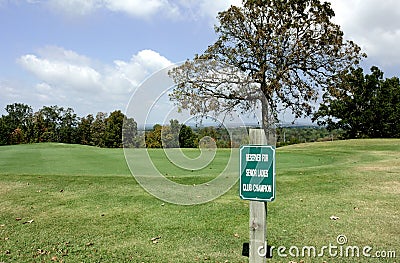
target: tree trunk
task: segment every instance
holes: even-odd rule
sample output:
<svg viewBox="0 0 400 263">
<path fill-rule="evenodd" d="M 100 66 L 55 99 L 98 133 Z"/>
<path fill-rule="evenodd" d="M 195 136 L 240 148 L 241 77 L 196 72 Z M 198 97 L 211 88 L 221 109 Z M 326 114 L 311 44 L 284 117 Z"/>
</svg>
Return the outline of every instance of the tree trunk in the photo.
<svg viewBox="0 0 400 263">
<path fill-rule="evenodd" d="M 274 114 L 273 109 L 270 109 L 270 105 L 265 95 L 261 96 L 262 112 L 262 127 L 265 133 L 267 140 L 267 144 L 269 145 L 276 146 L 276 135 L 275 118 Z"/>
</svg>

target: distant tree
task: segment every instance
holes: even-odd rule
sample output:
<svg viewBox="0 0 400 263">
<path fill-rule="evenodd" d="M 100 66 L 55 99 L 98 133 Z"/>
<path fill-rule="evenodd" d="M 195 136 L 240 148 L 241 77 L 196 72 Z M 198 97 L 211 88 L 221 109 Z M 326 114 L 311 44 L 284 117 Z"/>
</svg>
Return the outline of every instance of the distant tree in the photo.
<svg viewBox="0 0 400 263">
<path fill-rule="evenodd" d="M 3 127 L 4 136 L 6 137 L 7 144 L 16 144 L 28 142 L 30 138 L 32 130 L 32 120 L 33 112 L 31 107 L 25 104 L 21 103 L 16 103 L 5 106 L 6 113 L 8 114 L 2 117 L 4 122 Z"/>
<path fill-rule="evenodd" d="M 203 137 L 208 136 L 214 139 L 215 140 L 217 140 L 218 136 L 217 130 L 212 126 L 205 126 L 207 127 L 203 127 L 198 130 L 198 134 L 200 139 Z"/>
<path fill-rule="evenodd" d="M 91 129 L 91 140 L 90 144 L 94 146 L 105 147 L 105 139 L 104 141 L 106 127 L 106 123 L 107 113 L 99 112 L 98 112 L 95 119 L 92 124 Z"/>
<path fill-rule="evenodd" d="M 274 134 L 273 125 L 277 117 L 278 105 L 290 109 L 296 117 L 312 114 L 312 106 L 318 97 L 318 91 L 331 85 L 339 74 L 358 64 L 363 55 L 357 45 L 350 41 L 345 41 L 340 27 L 332 22 L 334 12 L 329 3 L 318 0 L 245 0 L 242 7 L 232 6 L 227 10 L 219 13 L 218 18 L 219 22 L 215 29 L 218 38 L 203 54 L 168 72 L 177 85 L 170 97 L 177 105 L 184 109 L 189 109 L 192 114 L 207 114 L 211 112 L 228 113 L 239 109 L 245 112 L 254 112 L 256 105 L 255 100 L 261 101 L 262 125 L 268 138 Z M 260 89 L 263 96 L 258 93 Z"/>
<path fill-rule="evenodd" d="M 137 147 L 141 147 L 139 137 L 138 139 L 138 134 L 137 125 L 136 121 L 132 118 L 125 117 L 123 125 L 123 146 L 129 148 L 134 147 L 139 148 Z"/>
<path fill-rule="evenodd" d="M 8 114 L 9 118 L 8 120 L 10 125 L 13 129 L 19 128 L 23 130 L 27 130 L 27 128 L 30 124 L 32 120 L 32 118 L 33 112 L 31 107 L 25 104 L 19 103 L 15 103 L 13 104 L 7 105 L 5 109 Z"/>
<path fill-rule="evenodd" d="M 198 139 L 197 134 L 193 132 L 192 128 L 190 126 L 182 125 L 179 134 L 179 146 L 182 148 L 194 148 L 198 147 Z"/>
<path fill-rule="evenodd" d="M 179 148 L 179 133 L 181 128 L 181 124 L 179 124 L 179 121 L 175 119 L 174 120 L 170 119 L 170 125 L 165 125 L 162 127 L 161 134 L 162 146 L 165 148 Z"/>
<path fill-rule="evenodd" d="M 32 142 L 37 143 L 42 142 L 42 136 L 45 130 L 45 125 L 44 123 L 42 113 L 41 115 L 40 111 L 38 111 L 33 114 L 33 137 Z"/>
<path fill-rule="evenodd" d="M 6 145 L 8 144 L 9 128 L 4 116 L 3 115 L 0 119 L 0 145 Z"/>
<path fill-rule="evenodd" d="M 94 118 L 92 114 L 90 114 L 85 117 L 80 118 L 77 129 L 77 133 L 78 143 L 85 145 L 90 145 L 90 143 L 92 139 L 92 129 L 91 127 L 93 123 L 94 119 Z"/>
<path fill-rule="evenodd" d="M 78 121 L 77 116 L 72 108 L 68 108 L 60 111 L 61 116 L 60 117 L 59 138 L 59 142 L 66 143 L 79 143 L 79 140 L 77 140 L 77 129 Z"/>
<path fill-rule="evenodd" d="M 221 131 L 223 130 L 212 126 L 207 126 L 207 127 L 200 128 L 198 132 L 199 146 L 204 146 L 208 147 L 207 144 L 209 145 L 209 144 L 214 142 L 217 147 L 222 148 L 226 147 L 230 147 L 230 142 L 223 140 L 227 138 L 224 138 L 225 133 Z M 210 137 L 212 140 L 209 139 Z"/>
<path fill-rule="evenodd" d="M 3 115 L 0 120 L 0 131 L 1 139 L 0 137 L 1 145 L 5 145 L 10 144 L 10 138 L 11 134 L 13 131 L 13 129 L 8 120 L 9 118 L 6 114 L 6 116 Z"/>
<path fill-rule="evenodd" d="M 230 135 L 226 129 L 221 127 L 205 126 L 207 127 L 203 127 L 198 130 L 198 136 L 199 144 L 201 144 L 201 140 L 205 137 L 210 137 L 215 143 L 218 148 L 230 148 L 231 146 L 231 140 Z M 208 143 L 212 142 L 209 140 L 207 140 L 207 144 Z"/>
<path fill-rule="evenodd" d="M 39 120 L 43 122 L 44 130 L 44 131 L 41 135 L 41 141 L 48 142 L 60 142 L 60 127 L 62 119 L 62 112 L 65 110 L 61 107 L 59 107 L 56 105 L 52 106 L 45 106 L 41 109 L 39 111 L 39 116 L 40 114 Z"/>
<path fill-rule="evenodd" d="M 383 72 L 376 67 L 371 67 L 371 75 L 364 75 L 362 69 L 353 70 L 348 74 L 343 75 L 340 82 L 325 93 L 324 100 L 314 118 L 320 125 L 325 125 L 331 130 L 339 128 L 345 130 L 345 137 L 349 138 L 372 137 L 378 138 L 385 137 L 400 137 L 400 83 L 397 77 L 383 80 Z"/>
<path fill-rule="evenodd" d="M 150 131 L 146 131 L 145 135 L 145 139 L 146 147 L 149 148 L 162 148 L 161 134 L 162 130 L 162 126 L 158 124 L 154 125 L 152 130 Z"/>
<path fill-rule="evenodd" d="M 119 110 L 115 110 L 117 111 L 113 111 L 105 121 L 106 127 L 105 125 L 104 142 L 105 146 L 111 148 L 118 148 L 122 147 L 122 137 L 123 125 L 125 117 L 125 115 Z"/>
<path fill-rule="evenodd" d="M 10 144 L 20 144 L 25 142 L 25 138 L 24 134 L 20 128 L 17 128 L 11 133 L 10 138 Z"/>
</svg>

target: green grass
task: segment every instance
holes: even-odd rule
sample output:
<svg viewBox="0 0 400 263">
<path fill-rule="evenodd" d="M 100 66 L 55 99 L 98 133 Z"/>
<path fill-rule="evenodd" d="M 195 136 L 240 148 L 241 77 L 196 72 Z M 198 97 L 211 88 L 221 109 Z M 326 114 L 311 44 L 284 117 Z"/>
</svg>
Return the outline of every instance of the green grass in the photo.
<svg viewBox="0 0 400 263">
<path fill-rule="evenodd" d="M 0 147 L 0 262 L 247 262 L 247 258 L 241 256 L 242 243 L 248 242 L 248 202 L 238 199 L 238 184 L 220 198 L 206 204 L 194 206 L 181 206 L 165 203 L 156 199 L 141 188 L 130 173 L 121 149 L 104 149 L 74 145 L 52 144 L 34 144 Z M 274 246 L 314 246 L 318 248 L 336 243 L 336 237 L 341 234 L 346 235 L 349 245 L 362 247 L 368 245 L 377 250 L 397 250 L 397 259 L 343 258 L 299 258 L 293 257 L 281 258 L 276 255 L 268 262 L 324 262 L 397 262 L 400 252 L 400 140 L 353 140 L 295 145 L 277 149 L 277 199 L 268 205 L 268 242 Z M 150 154 L 163 174 L 168 173 L 168 178 L 184 184 L 201 183 L 216 176 L 223 167 L 229 152 L 221 149 L 210 166 L 198 171 L 182 171 L 163 159 L 163 153 L 155 149 Z M 199 153 L 194 150 L 188 150 L 187 154 L 194 157 Z M 150 239 L 154 237 L 161 237 L 155 245 Z M 330 220 L 331 215 L 339 216 L 339 220 Z"/>
<path fill-rule="evenodd" d="M 231 153 L 231 149 L 222 149 L 216 152 L 215 156 L 211 163 L 205 167 L 201 169 L 189 170 L 183 169 L 173 164 L 173 162 L 166 161 L 167 157 L 163 152 L 158 149 L 148 149 L 150 155 L 154 165 L 156 166 L 160 173 L 164 175 L 168 179 L 178 183 L 187 185 L 200 184 L 205 183 L 213 179 L 223 171 L 226 165 Z M 200 149 L 184 149 L 184 153 L 188 158 L 193 159 L 200 156 Z M 236 154 L 237 154 L 237 150 L 234 150 Z"/>
</svg>

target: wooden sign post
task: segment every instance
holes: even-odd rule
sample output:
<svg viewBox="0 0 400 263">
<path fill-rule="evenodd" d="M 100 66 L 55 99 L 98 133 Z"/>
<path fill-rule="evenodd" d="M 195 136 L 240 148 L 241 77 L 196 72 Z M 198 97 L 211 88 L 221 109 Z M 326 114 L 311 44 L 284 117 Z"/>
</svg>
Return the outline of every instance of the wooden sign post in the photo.
<svg viewBox="0 0 400 263">
<path fill-rule="evenodd" d="M 249 129 L 250 146 L 242 146 L 240 150 L 240 197 L 246 200 L 250 200 L 249 233 L 250 233 L 249 250 L 249 263 L 266 263 L 267 245 L 267 201 L 272 201 L 275 197 L 275 148 L 267 145 L 267 140 L 263 129 Z"/>
</svg>

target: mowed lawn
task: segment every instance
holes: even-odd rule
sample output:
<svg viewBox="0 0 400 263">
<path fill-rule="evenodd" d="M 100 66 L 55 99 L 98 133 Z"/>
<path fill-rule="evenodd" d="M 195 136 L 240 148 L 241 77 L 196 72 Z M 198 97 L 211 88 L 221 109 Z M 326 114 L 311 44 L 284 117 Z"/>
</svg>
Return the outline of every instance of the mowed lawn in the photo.
<svg viewBox="0 0 400 263">
<path fill-rule="evenodd" d="M 238 184 L 220 198 L 205 204 L 192 206 L 180 206 L 163 202 L 150 195 L 138 185 L 127 167 L 122 149 L 105 149 L 76 145 L 52 144 L 32 144 L 0 147 L 0 262 L 247 262 L 248 258 L 241 256 L 242 244 L 249 239 L 249 212 L 248 201 L 239 200 Z M 276 250 L 269 262 L 388 262 L 398 262 L 400 257 L 400 140 L 375 140 L 371 139 L 302 144 L 277 149 L 277 199 L 268 205 L 268 241 L 270 245 L 286 247 L 286 257 L 280 257 Z M 220 150 L 212 164 L 199 171 L 187 171 L 174 167 L 164 156 L 161 150 L 153 150 L 150 154 L 164 174 L 168 173 L 168 178 L 189 185 L 201 183 L 218 175 L 223 169 L 229 154 L 229 150 Z M 337 256 L 332 258 L 326 249 L 323 257 L 292 257 L 289 253 L 289 247 L 313 246 L 318 249 L 331 245 L 338 245 L 336 240 L 339 235 L 345 235 L 348 241 L 344 246 L 373 247 L 368 253 L 396 251 L 397 258 L 369 258 L 362 256 L 349 258 Z M 195 156 L 198 152 L 188 149 L 187 155 Z M 138 162 L 143 161 L 138 154 Z"/>
</svg>

